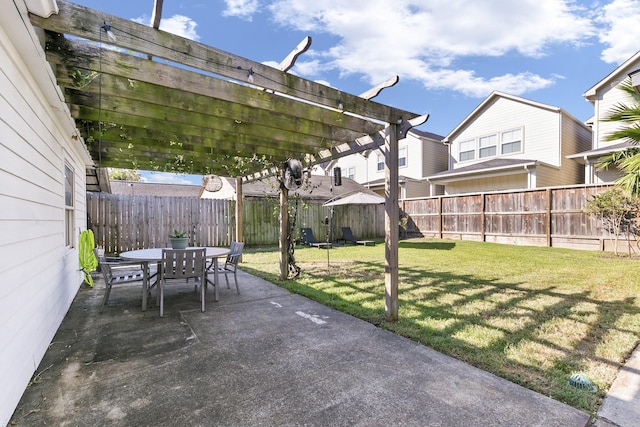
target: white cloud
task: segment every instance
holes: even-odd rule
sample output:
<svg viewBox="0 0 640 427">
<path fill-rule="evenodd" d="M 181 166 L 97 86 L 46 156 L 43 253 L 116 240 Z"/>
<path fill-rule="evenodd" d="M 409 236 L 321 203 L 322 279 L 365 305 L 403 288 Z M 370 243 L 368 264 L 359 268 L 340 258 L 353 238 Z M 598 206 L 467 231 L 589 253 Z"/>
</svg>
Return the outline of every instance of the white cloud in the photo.
<svg viewBox="0 0 640 427">
<path fill-rule="evenodd" d="M 197 22 L 190 18 L 182 15 L 175 15 L 169 18 L 162 18 L 160 24 L 160 29 L 167 32 L 189 39 L 197 41 L 201 38 L 196 32 Z M 146 25 L 151 25 L 151 18 L 145 15 L 139 18 L 133 19 L 133 21 Z"/>
<path fill-rule="evenodd" d="M 195 41 L 199 40 L 200 38 L 196 31 L 197 23 L 190 18 L 180 15 L 175 15 L 167 19 L 163 18 L 160 23 L 160 29 Z"/>
<path fill-rule="evenodd" d="M 605 6 L 599 11 L 600 15 L 597 20 L 603 27 L 599 35 L 600 42 L 610 47 L 603 50 L 601 57 L 604 62 L 619 64 L 625 61 L 635 54 L 639 49 L 638 39 L 640 38 L 640 1 L 636 0 L 613 0 L 611 3 Z"/>
<path fill-rule="evenodd" d="M 226 8 L 223 12 L 223 16 L 233 16 L 245 19 L 251 21 L 251 16 L 255 13 L 259 11 L 260 4 L 258 0 L 225 0 Z"/>
<path fill-rule="evenodd" d="M 543 77 L 525 70 L 497 70 L 481 74 L 468 66 L 461 70 L 455 64 L 466 58 L 485 59 L 509 54 L 517 57 L 542 58 L 553 47 L 559 44 L 580 45 L 595 34 L 595 29 L 586 9 L 580 8 L 571 0 L 520 0 L 516 2 L 497 0 L 389 0 L 325 0 L 321 2 L 310 2 L 306 0 L 274 0 L 268 8 L 273 15 L 273 20 L 281 25 L 308 32 L 324 32 L 338 37 L 339 43 L 323 52 L 317 52 L 312 61 L 298 63 L 295 69 L 302 75 L 322 78 L 322 73 L 331 68 L 344 75 L 355 74 L 364 75 L 370 84 L 377 84 L 396 74 L 402 78 L 419 80 L 428 88 L 441 88 L 457 90 L 471 96 L 485 96 L 493 90 L 502 90 L 517 94 L 553 85 L 554 77 Z"/>
</svg>

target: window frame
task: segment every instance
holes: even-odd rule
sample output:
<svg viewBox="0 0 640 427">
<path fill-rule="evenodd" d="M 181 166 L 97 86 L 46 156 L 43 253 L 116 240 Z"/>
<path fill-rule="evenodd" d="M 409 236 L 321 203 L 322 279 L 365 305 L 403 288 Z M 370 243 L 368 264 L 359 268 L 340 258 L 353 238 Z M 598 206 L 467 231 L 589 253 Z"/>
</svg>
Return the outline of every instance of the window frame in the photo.
<svg viewBox="0 0 640 427">
<path fill-rule="evenodd" d="M 484 158 L 497 157 L 498 136 L 497 132 L 492 134 L 488 134 L 478 138 L 478 159 Z M 483 141 L 488 141 L 488 145 L 483 145 Z M 490 154 L 484 154 L 488 150 Z"/>
<path fill-rule="evenodd" d="M 510 155 L 516 153 L 523 153 L 523 128 L 515 128 L 508 130 L 500 132 L 500 155 Z M 508 133 L 512 133 L 517 131 L 519 134 L 519 139 L 515 139 L 504 142 L 504 135 Z M 516 143 L 516 141 L 519 145 L 519 149 L 514 151 L 504 152 L 504 147 Z"/>
<path fill-rule="evenodd" d="M 408 150 L 406 146 L 399 148 L 398 153 L 398 168 L 407 167 L 408 165 Z M 404 156 L 401 155 L 402 152 L 404 152 Z"/>
<path fill-rule="evenodd" d="M 66 160 L 64 163 L 63 173 L 64 211 L 65 239 L 65 246 L 69 248 L 75 247 L 75 232 L 74 234 L 75 226 L 75 170 Z"/>
<path fill-rule="evenodd" d="M 476 143 L 475 139 L 471 139 L 467 140 L 459 141 L 458 146 L 458 161 L 462 162 L 467 161 L 475 160 Z M 472 148 L 470 149 L 463 150 L 463 144 L 468 144 L 472 145 Z M 463 160 L 463 154 L 465 154 L 470 152 L 471 156 L 470 158 L 464 158 Z"/>
</svg>

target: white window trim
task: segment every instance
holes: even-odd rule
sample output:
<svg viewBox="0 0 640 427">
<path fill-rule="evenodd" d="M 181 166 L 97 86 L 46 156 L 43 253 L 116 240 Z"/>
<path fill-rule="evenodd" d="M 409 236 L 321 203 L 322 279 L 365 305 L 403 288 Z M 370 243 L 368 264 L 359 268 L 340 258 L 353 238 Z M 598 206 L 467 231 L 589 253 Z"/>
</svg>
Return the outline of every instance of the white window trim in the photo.
<svg viewBox="0 0 640 427">
<path fill-rule="evenodd" d="M 65 246 L 68 248 L 74 248 L 76 243 L 75 240 L 75 169 L 66 161 L 64 162 L 63 173 L 64 214 L 65 238 Z M 70 203 L 68 203 L 67 192 L 68 190 L 69 192 Z"/>
<path fill-rule="evenodd" d="M 515 154 L 520 154 L 524 152 L 524 129 L 521 127 L 518 128 L 508 129 L 500 132 L 500 156 L 507 156 Z M 521 131 L 520 132 L 520 140 L 519 138 L 520 146 L 520 150 L 507 153 L 503 154 L 502 152 L 502 148 L 505 143 L 502 140 L 503 134 L 507 132 L 512 132 L 517 130 Z M 515 141 L 516 140 L 512 141 L 507 142 L 507 143 L 511 143 Z"/>
<path fill-rule="evenodd" d="M 490 134 L 484 135 L 477 139 L 478 151 L 478 159 L 483 159 L 495 157 L 497 156 L 498 138 L 498 133 L 494 133 Z M 491 155 L 487 155 L 483 156 L 482 153 L 483 150 L 492 149 L 490 148 L 495 148 L 495 154 Z M 490 140 L 493 139 L 493 144 L 484 146 L 481 146 L 482 140 Z"/>
<path fill-rule="evenodd" d="M 460 141 L 458 144 L 458 161 L 461 162 L 471 161 L 476 159 L 476 140 L 474 139 L 466 139 L 468 140 Z M 473 149 L 463 150 L 462 149 L 462 144 L 464 143 L 473 143 Z M 466 159 L 462 160 L 461 158 L 463 153 L 473 153 L 473 157 L 470 159 Z"/>
</svg>

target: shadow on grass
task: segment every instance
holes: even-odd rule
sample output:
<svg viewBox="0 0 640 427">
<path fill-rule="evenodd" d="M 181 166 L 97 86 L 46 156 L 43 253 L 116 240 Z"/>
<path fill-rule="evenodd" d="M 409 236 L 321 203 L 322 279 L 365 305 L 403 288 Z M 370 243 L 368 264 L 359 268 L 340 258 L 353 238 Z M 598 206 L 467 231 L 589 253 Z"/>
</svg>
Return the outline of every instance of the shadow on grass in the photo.
<svg viewBox="0 0 640 427">
<path fill-rule="evenodd" d="M 278 283 L 289 290 L 394 332 L 475 366 L 583 410 L 594 413 L 624 360 L 631 352 L 637 341 L 638 328 L 630 325 L 631 319 L 640 317 L 640 309 L 635 298 L 623 298 L 615 300 L 602 300 L 595 298 L 586 290 L 572 291 L 553 285 L 535 288 L 519 282 L 507 282 L 470 275 L 403 267 L 399 277 L 399 322 L 385 322 L 385 307 L 384 262 L 357 262 L 349 263 L 348 275 L 337 267 L 333 270 L 325 268 L 305 268 L 299 279 Z M 567 380 L 573 373 L 588 371 L 604 373 L 597 379 L 598 393 L 592 394 L 568 385 Z M 414 243 L 402 242 L 412 248 L 451 249 L 453 244 L 445 242 Z M 623 351 L 616 349 L 603 350 L 603 343 L 620 340 L 616 345 L 625 347 Z M 273 277 L 248 269 L 247 271 L 273 281 Z"/>
<path fill-rule="evenodd" d="M 447 250 L 451 250 L 455 248 L 455 242 L 426 241 L 428 242 L 399 241 L 398 248 L 415 249 L 424 249 Z"/>
</svg>

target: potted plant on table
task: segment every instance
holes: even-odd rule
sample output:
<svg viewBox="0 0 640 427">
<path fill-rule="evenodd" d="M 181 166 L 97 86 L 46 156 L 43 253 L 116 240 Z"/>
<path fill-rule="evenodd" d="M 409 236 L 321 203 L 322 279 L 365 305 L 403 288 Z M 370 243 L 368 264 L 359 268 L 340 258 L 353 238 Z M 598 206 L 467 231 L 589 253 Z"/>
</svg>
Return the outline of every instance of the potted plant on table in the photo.
<svg viewBox="0 0 640 427">
<path fill-rule="evenodd" d="M 188 242 L 188 238 L 184 232 L 174 229 L 174 231 L 169 234 L 169 238 L 171 245 L 172 249 L 186 249 Z"/>
</svg>

